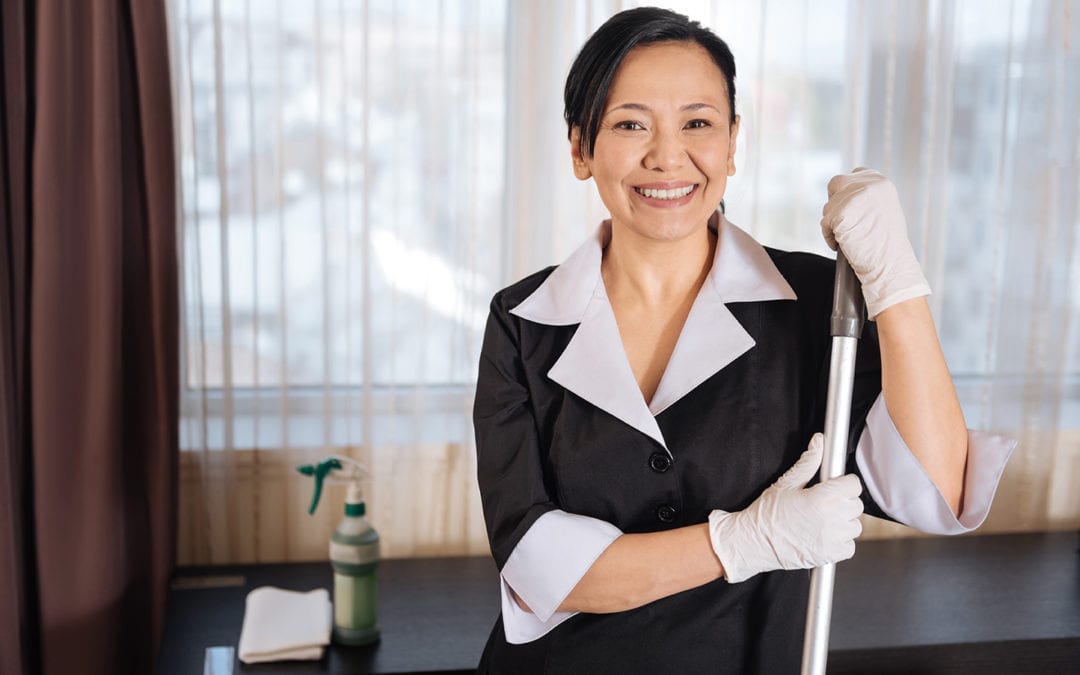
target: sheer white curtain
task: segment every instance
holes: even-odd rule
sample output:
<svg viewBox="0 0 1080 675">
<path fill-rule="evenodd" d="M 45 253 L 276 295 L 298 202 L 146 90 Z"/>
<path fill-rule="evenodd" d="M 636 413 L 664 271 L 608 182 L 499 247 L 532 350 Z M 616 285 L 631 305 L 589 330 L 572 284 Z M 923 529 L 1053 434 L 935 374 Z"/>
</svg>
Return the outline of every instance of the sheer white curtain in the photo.
<svg viewBox="0 0 1080 675">
<path fill-rule="evenodd" d="M 183 202 L 184 348 L 180 549 L 183 563 L 321 558 L 340 509 L 341 490 L 328 491 L 316 517 L 305 514 L 311 486 L 292 467 L 331 453 L 348 454 L 367 464 L 369 505 L 389 556 L 483 553 L 487 547 L 475 484 L 469 417 L 471 390 L 487 302 L 497 288 L 563 258 L 605 215 L 593 188 L 572 178 L 561 111 L 562 79 L 585 37 L 615 11 L 639 4 L 604 0 L 565 2 L 313 0 L 170 0 Z M 1021 438 L 986 530 L 1065 528 L 1080 525 L 1080 281 L 1077 270 L 1078 118 L 1078 12 L 1070 3 L 1029 0 L 945 2 L 771 0 L 759 2 L 665 2 L 712 27 L 733 49 L 738 67 L 739 169 L 726 197 L 729 217 L 768 245 L 825 252 L 817 226 L 829 176 L 862 163 L 883 169 L 899 186 L 917 252 L 935 291 L 932 303 L 970 426 L 1004 431 Z M 873 525 L 869 536 L 902 533 L 897 526 Z"/>
<path fill-rule="evenodd" d="M 334 453 L 355 457 L 368 468 L 367 500 L 387 556 L 483 553 L 487 548 L 475 485 L 469 413 L 480 338 L 490 297 L 497 289 L 502 259 L 505 7 L 497 1 L 383 2 L 347 0 L 174 0 L 170 1 L 182 185 L 184 319 L 180 563 L 199 563 L 324 558 L 330 531 L 340 518 L 343 489 L 330 487 L 314 518 L 306 513 L 313 486 L 293 468 Z"/>
</svg>

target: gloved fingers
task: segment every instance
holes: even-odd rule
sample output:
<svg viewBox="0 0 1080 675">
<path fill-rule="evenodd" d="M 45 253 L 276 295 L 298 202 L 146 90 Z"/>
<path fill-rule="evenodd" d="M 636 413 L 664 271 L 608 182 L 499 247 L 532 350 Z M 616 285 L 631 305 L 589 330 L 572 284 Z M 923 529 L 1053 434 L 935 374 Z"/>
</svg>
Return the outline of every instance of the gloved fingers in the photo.
<svg viewBox="0 0 1080 675">
<path fill-rule="evenodd" d="M 791 467 L 775 482 L 773 486 L 783 489 L 797 489 L 802 488 L 819 472 L 823 454 L 823 435 L 815 432 L 808 445 L 808 449 L 802 454 L 797 462 Z"/>
<path fill-rule="evenodd" d="M 862 484 L 858 477 L 854 474 L 846 474 L 841 476 L 829 479 L 822 482 L 812 488 L 812 489 L 828 495 L 833 498 L 849 500 L 858 498 L 862 491 Z"/>
<path fill-rule="evenodd" d="M 823 206 L 820 224 L 823 236 L 832 250 L 838 250 L 844 243 L 846 238 L 856 227 L 859 221 L 859 215 L 867 209 L 856 202 L 862 197 L 863 187 L 856 185 L 844 185 L 837 193 L 831 194 L 828 200 Z"/>
<path fill-rule="evenodd" d="M 859 166 L 855 168 L 849 173 L 839 174 L 832 177 L 827 185 L 827 193 L 829 198 L 832 198 L 836 193 L 846 189 L 857 189 L 866 184 L 886 177 L 873 169 Z"/>
<path fill-rule="evenodd" d="M 807 567 L 819 567 L 828 563 L 837 563 L 845 561 L 855 554 L 855 538 L 862 533 L 862 527 L 858 520 L 853 522 L 844 523 L 826 532 L 822 542 L 821 551 L 813 555 L 813 563 Z"/>
<path fill-rule="evenodd" d="M 856 520 L 864 513 L 864 506 L 862 501 L 857 498 L 845 499 L 838 509 L 838 514 L 843 518 L 851 520 Z"/>
<path fill-rule="evenodd" d="M 876 208 L 891 207 L 900 208 L 899 195 L 894 184 L 883 174 L 875 170 L 866 168 L 859 168 L 856 173 L 835 177 L 843 179 L 837 183 L 837 191 L 840 197 L 861 197 L 862 206 Z"/>
<path fill-rule="evenodd" d="M 850 559 L 853 557 L 855 550 L 855 542 L 852 540 L 848 540 L 838 547 L 838 553 L 839 553 L 833 562 L 838 562 Z"/>
<path fill-rule="evenodd" d="M 855 211 L 855 215 L 863 215 L 867 211 L 887 207 L 900 208 L 899 197 L 894 184 L 885 176 L 876 170 L 860 167 L 850 174 L 835 175 L 829 182 L 827 187 L 828 199 L 823 208 L 823 215 L 827 217 L 831 215 L 839 218 L 847 210 Z"/>
<path fill-rule="evenodd" d="M 862 492 L 862 484 L 858 476 L 849 473 L 829 480 L 825 482 L 835 485 L 838 494 L 848 498 L 857 498 Z"/>
<path fill-rule="evenodd" d="M 834 493 L 830 494 L 819 490 L 815 506 L 820 514 L 832 523 L 847 522 L 857 519 L 864 511 L 863 503 L 858 497 L 844 497 Z M 820 486 L 814 486 L 816 490 Z"/>
<path fill-rule="evenodd" d="M 851 176 L 841 174 L 832 177 L 827 185 L 827 199 L 823 209 L 823 215 L 827 215 L 830 209 L 835 210 L 835 206 L 838 200 L 851 193 L 857 187 L 851 183 Z"/>
<path fill-rule="evenodd" d="M 838 184 L 836 191 L 831 193 L 822 210 L 823 218 L 835 229 L 848 229 L 858 220 L 852 215 L 861 216 L 863 211 L 866 211 L 866 206 L 860 203 L 870 192 L 873 186 L 863 183 L 853 181 Z M 842 227 L 846 222 L 850 227 Z"/>
<path fill-rule="evenodd" d="M 827 194 L 830 199 L 846 185 L 848 176 L 847 174 L 839 174 L 833 176 L 827 184 Z"/>
<path fill-rule="evenodd" d="M 827 244 L 831 250 L 836 251 L 838 247 L 837 242 L 833 233 L 832 226 L 827 222 L 825 218 L 822 218 L 821 223 L 821 228 L 822 234 Z"/>
<path fill-rule="evenodd" d="M 857 519 L 863 512 L 864 506 L 859 498 L 862 488 L 858 477 L 851 474 L 828 480 L 804 491 L 806 502 L 826 528 L 832 528 Z"/>
<path fill-rule="evenodd" d="M 843 541 L 857 537 L 863 534 L 863 524 L 858 515 L 850 518 L 844 517 L 831 528 L 829 528 L 829 534 L 837 541 Z"/>
</svg>

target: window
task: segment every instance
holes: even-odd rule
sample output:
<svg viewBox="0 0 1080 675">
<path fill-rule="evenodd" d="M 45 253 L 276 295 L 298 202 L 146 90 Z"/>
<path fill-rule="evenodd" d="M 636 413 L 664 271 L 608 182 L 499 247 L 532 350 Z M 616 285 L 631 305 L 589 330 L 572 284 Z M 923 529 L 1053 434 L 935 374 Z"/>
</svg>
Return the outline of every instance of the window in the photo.
<svg viewBox="0 0 1080 675">
<path fill-rule="evenodd" d="M 203 421 L 183 438 L 183 447 L 244 447 L 274 447 L 283 442 L 322 443 L 325 411 L 346 426 L 361 418 L 360 398 L 381 397 L 374 410 L 406 416 L 419 407 L 460 413 L 472 379 L 489 300 L 497 289 L 503 213 L 505 6 L 500 1 L 384 2 L 345 0 L 316 2 L 175 0 L 171 5 L 182 170 L 183 370 L 185 417 Z M 286 426 L 272 420 L 284 412 L 295 418 Z"/>
</svg>

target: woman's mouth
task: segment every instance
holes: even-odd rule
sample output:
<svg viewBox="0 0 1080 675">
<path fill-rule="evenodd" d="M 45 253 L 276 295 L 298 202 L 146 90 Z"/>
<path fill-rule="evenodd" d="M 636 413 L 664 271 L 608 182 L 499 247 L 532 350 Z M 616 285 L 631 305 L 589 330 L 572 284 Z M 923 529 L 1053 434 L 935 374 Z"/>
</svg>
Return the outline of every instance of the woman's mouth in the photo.
<svg viewBox="0 0 1080 675">
<path fill-rule="evenodd" d="M 658 206 L 675 206 L 687 202 L 698 186 L 696 183 L 687 185 L 665 189 L 661 188 L 639 187 L 635 187 L 632 189 L 648 203 Z"/>
</svg>

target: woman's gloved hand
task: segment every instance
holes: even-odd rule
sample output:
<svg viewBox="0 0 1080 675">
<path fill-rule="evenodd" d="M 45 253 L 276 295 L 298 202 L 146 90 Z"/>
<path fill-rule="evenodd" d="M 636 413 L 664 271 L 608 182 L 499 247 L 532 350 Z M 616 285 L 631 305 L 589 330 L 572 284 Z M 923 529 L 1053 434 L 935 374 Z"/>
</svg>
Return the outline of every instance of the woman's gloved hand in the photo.
<svg viewBox="0 0 1080 675">
<path fill-rule="evenodd" d="M 834 176 L 828 184 L 828 200 L 823 209 L 821 228 L 826 241 L 834 251 L 839 246 L 861 282 L 869 317 L 873 318 L 888 307 L 906 300 L 930 294 L 930 289 L 908 239 L 905 219 L 895 187 L 884 175 L 871 169 L 857 168 L 852 173 Z"/>
<path fill-rule="evenodd" d="M 782 569 L 807 569 L 851 558 L 855 548 L 853 539 L 862 532 L 859 517 L 864 508 L 859 498 L 861 485 L 857 476 L 849 474 L 806 488 L 806 484 L 819 470 L 823 452 L 823 436 L 819 433 L 814 435 L 800 459 L 745 510 L 733 513 L 715 509 L 710 515 L 709 524 L 712 546 L 725 571 L 725 578 L 731 583 L 741 582 L 760 572 Z"/>
</svg>

